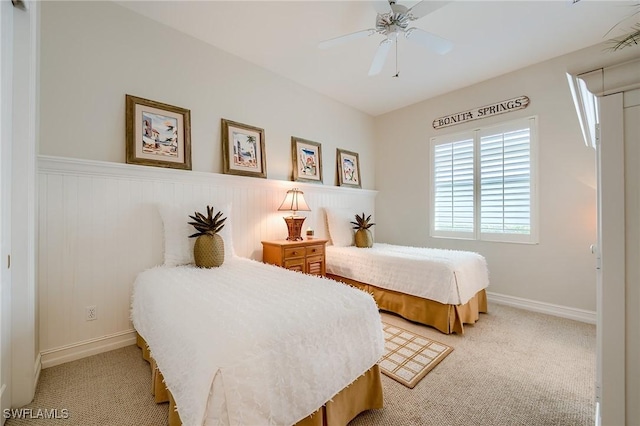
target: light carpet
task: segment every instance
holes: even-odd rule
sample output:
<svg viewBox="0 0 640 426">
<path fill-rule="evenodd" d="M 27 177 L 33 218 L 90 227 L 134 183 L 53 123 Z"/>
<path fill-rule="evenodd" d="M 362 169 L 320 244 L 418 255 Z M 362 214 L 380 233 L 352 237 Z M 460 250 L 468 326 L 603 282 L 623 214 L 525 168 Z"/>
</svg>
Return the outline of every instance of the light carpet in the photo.
<svg viewBox="0 0 640 426">
<path fill-rule="evenodd" d="M 411 389 L 430 371 L 448 355 L 453 349 L 452 347 L 399 327 L 383 322 L 383 326 L 385 341 L 385 353 L 378 363 L 383 373 Z"/>
<path fill-rule="evenodd" d="M 349 426 L 420 426 L 429 425 L 454 426 L 461 425 L 504 426 L 594 425 L 595 407 L 595 326 L 491 303 L 488 314 L 483 314 L 474 326 L 465 325 L 465 335 L 444 335 L 431 328 L 408 322 L 396 316 L 382 313 L 383 322 L 432 338 L 456 349 L 411 390 L 383 374 L 384 409 L 366 411 L 354 419 Z M 8 419 L 6 426 L 27 425 L 138 426 L 167 425 L 168 404 L 156 404 L 151 394 L 151 376 L 148 363 L 141 358 L 140 349 L 134 345 L 42 370 L 34 401 L 27 406 L 33 409 L 69 409 L 69 420 Z"/>
</svg>

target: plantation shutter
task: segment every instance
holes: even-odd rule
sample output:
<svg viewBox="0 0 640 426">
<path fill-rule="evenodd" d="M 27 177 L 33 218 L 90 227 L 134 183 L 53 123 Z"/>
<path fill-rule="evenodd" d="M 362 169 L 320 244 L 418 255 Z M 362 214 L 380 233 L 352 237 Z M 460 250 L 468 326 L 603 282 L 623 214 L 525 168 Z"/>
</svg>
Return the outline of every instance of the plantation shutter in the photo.
<svg viewBox="0 0 640 426">
<path fill-rule="evenodd" d="M 433 235 L 469 237 L 474 234 L 474 142 L 471 134 L 453 141 L 435 142 L 433 146 L 433 182 L 434 200 L 432 231 Z"/>
<path fill-rule="evenodd" d="M 439 136 L 431 139 L 432 192 L 431 201 L 431 236 L 436 237 L 473 239 L 491 241 L 533 243 L 537 242 L 536 190 L 535 186 L 536 118 L 531 117 L 459 134 Z"/>
<path fill-rule="evenodd" d="M 502 126 L 497 129 L 488 129 L 480 132 L 480 158 L 479 162 L 480 184 L 480 198 L 479 227 L 482 239 L 493 239 L 491 234 L 510 234 L 512 238 L 501 235 L 498 239 L 502 241 L 509 240 L 527 240 L 531 232 L 532 223 L 531 210 L 532 205 L 531 192 L 531 127 L 528 122 L 520 121 L 509 126 Z M 517 236 L 528 236 L 523 238 Z"/>
</svg>

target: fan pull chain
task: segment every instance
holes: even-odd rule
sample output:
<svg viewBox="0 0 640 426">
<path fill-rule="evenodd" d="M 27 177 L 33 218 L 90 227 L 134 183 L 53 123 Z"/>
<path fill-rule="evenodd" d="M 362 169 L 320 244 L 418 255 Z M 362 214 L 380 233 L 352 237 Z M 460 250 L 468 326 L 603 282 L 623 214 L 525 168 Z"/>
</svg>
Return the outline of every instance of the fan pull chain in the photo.
<svg viewBox="0 0 640 426">
<path fill-rule="evenodd" d="M 399 77 L 398 64 L 398 38 L 396 35 L 395 42 L 395 55 L 396 69 L 396 73 L 393 77 L 393 78 L 397 78 Z"/>
</svg>

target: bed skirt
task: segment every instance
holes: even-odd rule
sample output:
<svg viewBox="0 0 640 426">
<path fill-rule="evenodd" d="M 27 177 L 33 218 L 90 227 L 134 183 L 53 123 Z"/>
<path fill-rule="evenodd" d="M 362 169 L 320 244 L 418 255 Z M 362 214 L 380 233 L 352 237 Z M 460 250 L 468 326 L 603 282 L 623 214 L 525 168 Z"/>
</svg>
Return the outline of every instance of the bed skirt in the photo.
<svg viewBox="0 0 640 426">
<path fill-rule="evenodd" d="M 315 412 L 298 422 L 295 426 L 342 426 L 346 425 L 361 412 L 371 409 L 379 409 L 383 407 L 383 393 L 379 366 L 376 364 L 361 376 L 326 403 Z M 169 402 L 168 422 L 169 426 L 181 426 L 182 424 L 170 391 L 166 388 L 162 374 L 158 369 L 145 340 L 137 333 L 137 346 L 141 348 L 143 358 L 150 363 L 152 376 L 151 391 L 156 403 Z"/>
<path fill-rule="evenodd" d="M 327 274 L 327 277 L 359 288 L 372 294 L 380 310 L 392 312 L 412 321 L 431 326 L 446 334 L 456 333 L 464 335 L 464 324 L 474 324 L 479 318 L 479 313 L 487 313 L 487 301 L 485 289 L 480 290 L 464 305 L 450 305 L 419 297 L 381 288 L 337 275 Z"/>
</svg>

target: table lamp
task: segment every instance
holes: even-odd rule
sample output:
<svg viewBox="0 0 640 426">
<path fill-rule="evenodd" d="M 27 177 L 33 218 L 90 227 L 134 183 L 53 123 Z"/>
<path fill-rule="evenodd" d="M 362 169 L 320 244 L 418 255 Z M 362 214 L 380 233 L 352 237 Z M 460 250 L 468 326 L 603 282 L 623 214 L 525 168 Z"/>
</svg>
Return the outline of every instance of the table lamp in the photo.
<svg viewBox="0 0 640 426">
<path fill-rule="evenodd" d="M 296 216 L 296 211 L 309 211 L 311 210 L 304 199 L 303 192 L 297 188 L 293 188 L 287 192 L 284 200 L 278 209 L 278 211 L 292 211 L 294 215 L 283 218 L 288 226 L 288 235 L 287 240 L 295 241 L 302 240 L 301 233 L 302 225 L 306 218 L 302 216 Z"/>
</svg>

